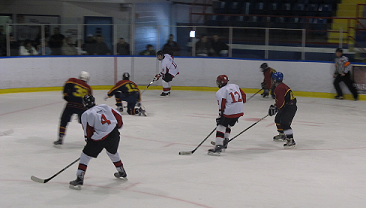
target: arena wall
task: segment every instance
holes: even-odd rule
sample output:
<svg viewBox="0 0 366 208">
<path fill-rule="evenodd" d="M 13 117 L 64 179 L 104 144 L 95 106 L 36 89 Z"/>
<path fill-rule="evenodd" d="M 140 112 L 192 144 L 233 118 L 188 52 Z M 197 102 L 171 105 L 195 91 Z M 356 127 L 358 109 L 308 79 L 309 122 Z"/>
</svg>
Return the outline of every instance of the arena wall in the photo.
<svg viewBox="0 0 366 208">
<path fill-rule="evenodd" d="M 62 87 L 65 81 L 71 77 L 77 77 L 81 70 L 89 72 L 91 76 L 89 84 L 94 87 L 109 86 L 113 86 L 116 80 L 120 80 L 123 72 L 130 72 L 133 80 L 139 85 L 145 86 L 152 81 L 153 77 L 159 70 L 159 62 L 155 57 L 135 56 L 137 57 L 106 56 L 89 56 L 67 57 L 61 56 L 59 57 L 20 57 L 0 58 L 0 92 L 5 93 L 10 91 L 12 92 L 26 88 L 39 88 Z M 333 62 L 312 62 L 292 61 L 262 60 L 222 58 L 175 57 L 175 59 L 181 72 L 173 81 L 171 86 L 192 87 L 199 90 L 202 87 L 216 87 L 215 81 L 217 76 L 221 74 L 226 74 L 229 78 L 231 83 L 237 83 L 241 88 L 248 89 L 258 90 L 263 79 L 259 66 L 264 62 L 276 70 L 284 73 L 284 82 L 290 86 L 295 91 L 301 92 L 310 95 L 317 93 L 327 93 L 329 94 L 336 93 L 332 84 L 333 78 Z M 160 80 L 151 86 L 160 86 Z M 344 89 L 346 94 L 350 94 L 348 90 Z"/>
</svg>

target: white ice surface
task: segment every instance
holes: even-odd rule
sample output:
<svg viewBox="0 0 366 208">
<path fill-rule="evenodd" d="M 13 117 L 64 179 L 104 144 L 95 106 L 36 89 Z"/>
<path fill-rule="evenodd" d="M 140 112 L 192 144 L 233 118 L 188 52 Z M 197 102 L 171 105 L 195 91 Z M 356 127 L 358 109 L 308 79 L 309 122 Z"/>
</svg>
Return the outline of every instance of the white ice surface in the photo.
<svg viewBox="0 0 366 208">
<path fill-rule="evenodd" d="M 68 182 L 75 179 L 77 164 L 72 166 L 44 185 L 31 181 L 30 177 L 48 178 L 78 158 L 85 143 L 81 126 L 74 118 L 68 126 L 63 148 L 55 148 L 52 143 L 57 139 L 59 119 L 65 103 L 60 92 L 47 92 L 4 94 L 0 95 L 0 132 L 14 130 L 12 134 L 0 136 L 0 207 L 114 207 L 151 208 L 162 207 L 177 208 L 181 207 L 232 208 L 253 207 L 266 208 L 325 207 L 360 208 L 366 207 L 366 101 L 356 101 L 298 97 L 298 110 L 292 125 L 297 145 L 296 149 L 284 150 L 281 142 L 273 142 L 272 138 L 277 132 L 273 121 L 274 117 L 268 117 L 254 126 L 230 143 L 227 151 L 220 156 L 208 156 L 207 151 L 211 146 L 209 141 L 214 141 L 214 134 L 192 155 L 178 155 L 178 151 L 191 151 L 213 130 L 218 110 L 214 92 L 172 91 L 170 98 L 159 98 L 160 91 L 148 90 L 143 95 L 143 103 L 148 113 L 148 117 L 130 116 L 123 112 L 124 125 L 121 131 L 121 139 L 119 153 L 128 174 L 128 181 L 124 182 L 113 177 L 115 169 L 104 150 L 97 158 L 90 161 L 85 177 L 84 185 L 80 191 L 69 189 Z M 245 104 L 245 114 L 232 129 L 232 137 L 267 114 L 268 107 L 274 102 L 271 98 L 264 99 L 258 95 Z M 105 91 L 94 91 L 97 103 L 105 103 L 114 107 L 114 99 L 102 100 Z"/>
</svg>

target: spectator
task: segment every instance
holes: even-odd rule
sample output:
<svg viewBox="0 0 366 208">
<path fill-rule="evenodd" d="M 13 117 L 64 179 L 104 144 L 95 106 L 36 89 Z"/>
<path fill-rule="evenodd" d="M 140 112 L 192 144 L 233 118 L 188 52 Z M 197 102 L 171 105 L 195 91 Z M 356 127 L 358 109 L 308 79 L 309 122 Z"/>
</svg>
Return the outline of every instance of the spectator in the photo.
<svg viewBox="0 0 366 208">
<path fill-rule="evenodd" d="M 171 34 L 170 33 L 169 38 L 166 44 L 164 44 L 162 51 L 165 53 L 171 54 L 169 55 L 179 56 L 180 50 L 180 48 L 178 44 L 176 43 L 178 42 L 173 41 L 174 36 Z"/>
<path fill-rule="evenodd" d="M 19 45 L 18 40 L 17 42 L 12 34 L 9 35 L 10 43 L 10 56 L 19 56 L 19 52 L 20 44 Z"/>
<path fill-rule="evenodd" d="M 50 38 L 49 45 L 52 51 L 52 55 L 62 55 L 62 48 L 64 37 L 65 39 L 64 35 L 60 34 L 59 28 L 55 27 L 57 28 L 54 28 L 54 33 Z"/>
<path fill-rule="evenodd" d="M 227 56 L 229 47 L 228 46 L 228 45 L 220 40 L 219 36 L 215 35 L 214 34 L 211 44 L 212 47 L 215 52 L 214 56 Z"/>
<path fill-rule="evenodd" d="M 214 54 L 214 50 L 212 49 L 211 45 L 207 40 L 207 36 L 205 35 L 203 35 L 200 40 L 196 43 L 196 56 L 210 56 Z"/>
<path fill-rule="evenodd" d="M 353 81 L 352 81 L 350 76 L 350 72 L 352 68 L 351 64 L 346 56 L 343 56 L 343 49 L 341 48 L 337 48 L 336 51 L 335 67 L 335 71 L 333 76 L 335 79 L 333 83 L 334 86 L 336 90 L 337 94 L 334 99 L 343 99 L 343 94 L 342 90 L 339 85 L 339 83 L 343 81 L 351 92 L 353 96 L 355 101 L 358 100 L 358 94 L 357 90 L 353 85 Z"/>
<path fill-rule="evenodd" d="M 44 50 L 44 52 L 45 50 L 44 55 L 48 56 L 52 55 L 52 51 L 50 47 L 49 48 L 48 43 L 49 42 L 45 41 L 45 45 Z M 39 55 L 43 55 L 43 50 L 42 45 L 38 45 L 37 47 Z"/>
<path fill-rule="evenodd" d="M 126 42 L 125 42 L 124 38 L 120 38 L 118 43 L 117 44 L 117 55 L 130 55 L 130 45 Z"/>
<path fill-rule="evenodd" d="M 87 52 L 88 55 L 93 55 L 94 44 L 96 43 L 96 42 L 92 34 L 90 34 L 87 36 L 87 40 L 86 38 L 85 42 L 82 47 L 82 50 Z"/>
<path fill-rule="evenodd" d="M 94 45 L 93 54 L 96 55 L 110 55 L 111 52 L 110 51 L 107 45 L 103 40 L 103 37 L 101 35 L 97 35 L 96 38 L 96 43 Z"/>
<path fill-rule="evenodd" d="M 78 52 L 74 44 L 73 45 L 72 36 L 71 38 L 70 36 L 66 38 L 64 43 L 62 47 L 63 56 L 64 55 L 78 55 Z"/>
<path fill-rule="evenodd" d="M 6 49 L 6 35 L 4 31 L 4 26 L 2 25 L 0 25 L 0 48 L 1 50 L 2 48 L 4 53 L 6 50 L 3 49 L 5 49 Z M 1 56 L 3 54 L 1 53 L 0 53 Z"/>
<path fill-rule="evenodd" d="M 153 49 L 153 45 L 149 44 L 146 46 L 146 50 L 143 51 L 138 54 L 141 55 L 151 55 L 155 56 L 156 55 L 156 51 Z"/>
<path fill-rule="evenodd" d="M 36 49 L 32 46 L 32 40 L 31 42 L 28 38 L 26 41 L 25 39 L 23 46 L 20 46 L 20 52 L 19 52 L 21 56 L 38 55 L 38 53 Z"/>
</svg>

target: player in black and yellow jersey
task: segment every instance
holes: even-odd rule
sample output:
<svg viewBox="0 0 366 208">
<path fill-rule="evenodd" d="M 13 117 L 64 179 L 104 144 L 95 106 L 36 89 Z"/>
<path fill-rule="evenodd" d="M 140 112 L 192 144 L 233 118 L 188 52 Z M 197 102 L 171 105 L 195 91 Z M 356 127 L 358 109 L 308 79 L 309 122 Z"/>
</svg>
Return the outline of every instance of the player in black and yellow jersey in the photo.
<svg viewBox="0 0 366 208">
<path fill-rule="evenodd" d="M 115 96 L 116 103 L 117 109 L 120 112 L 124 111 L 123 110 L 123 106 L 122 101 L 126 101 L 127 103 L 127 113 L 131 115 L 142 115 L 146 116 L 146 112 L 143 108 L 140 102 L 141 102 L 141 93 L 139 89 L 138 88 L 137 84 L 136 84 L 128 79 L 130 79 L 130 75 L 128 72 L 124 72 L 122 76 L 122 80 L 116 83 L 116 85 L 105 95 L 104 99 L 106 100 L 110 97 Z"/>
<path fill-rule="evenodd" d="M 83 104 L 83 99 L 85 95 L 92 95 L 92 91 L 91 87 L 86 83 L 90 80 L 90 76 L 88 72 L 82 71 L 78 78 L 71 78 L 66 81 L 63 88 L 63 97 L 67 102 L 62 114 L 59 129 L 59 136 L 58 140 L 54 142 L 54 145 L 63 145 L 63 139 L 65 135 L 67 125 L 70 121 L 73 114 L 77 114 L 79 119 L 78 119 L 80 124 L 81 115 L 86 109 Z"/>
</svg>

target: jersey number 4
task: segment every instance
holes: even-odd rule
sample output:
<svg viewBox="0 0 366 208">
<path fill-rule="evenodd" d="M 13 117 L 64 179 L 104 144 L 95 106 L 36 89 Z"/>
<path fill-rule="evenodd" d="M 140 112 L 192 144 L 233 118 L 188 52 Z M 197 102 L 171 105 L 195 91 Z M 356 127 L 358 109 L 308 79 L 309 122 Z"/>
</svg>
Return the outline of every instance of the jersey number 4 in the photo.
<svg viewBox="0 0 366 208">
<path fill-rule="evenodd" d="M 107 123 L 108 125 L 111 124 L 110 120 L 107 119 L 103 113 L 101 116 L 101 123 L 103 124 Z"/>
<path fill-rule="evenodd" d="M 232 103 L 241 102 L 243 102 L 241 94 L 237 91 L 233 92 L 228 93 L 231 95 L 232 99 Z"/>
</svg>

